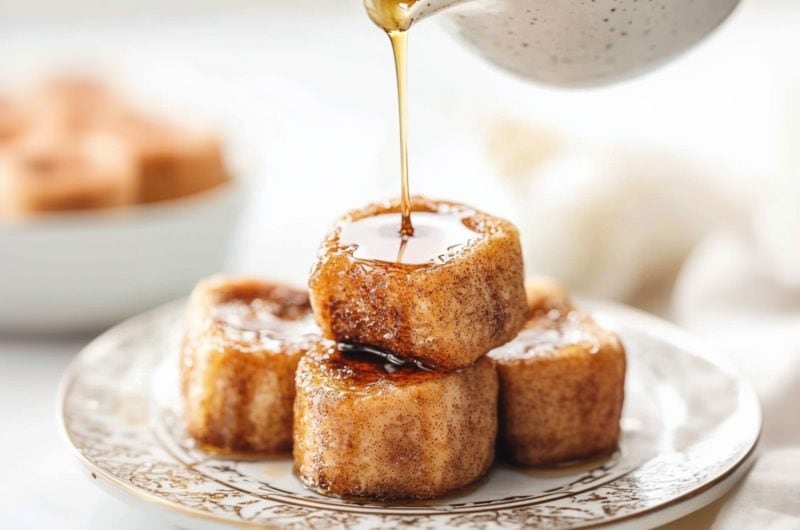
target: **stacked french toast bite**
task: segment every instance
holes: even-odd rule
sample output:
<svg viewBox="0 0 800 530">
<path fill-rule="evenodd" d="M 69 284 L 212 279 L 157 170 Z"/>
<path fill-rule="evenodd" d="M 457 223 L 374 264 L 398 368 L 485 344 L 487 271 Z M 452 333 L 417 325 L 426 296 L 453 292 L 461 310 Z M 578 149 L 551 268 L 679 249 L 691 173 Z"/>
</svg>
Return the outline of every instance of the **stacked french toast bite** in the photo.
<svg viewBox="0 0 800 530">
<path fill-rule="evenodd" d="M 418 216 L 431 215 L 457 225 L 468 234 L 458 234 L 442 246 L 457 249 L 441 254 L 433 250 L 413 263 L 399 263 L 395 260 L 373 259 L 368 253 L 358 255 L 364 242 L 352 242 L 343 238 L 350 226 L 386 216 L 399 221 L 400 202 L 379 203 L 350 212 L 338 221 L 323 242 L 309 280 L 311 300 L 318 323 L 327 337 L 340 341 L 382 348 L 403 359 L 415 359 L 438 370 L 450 370 L 468 367 L 493 348 L 513 338 L 524 323 L 527 313 L 520 239 L 516 227 L 507 221 L 456 203 L 414 197 L 411 210 Z M 423 250 L 427 250 L 424 233 L 419 236 Z M 439 227 L 445 233 L 453 230 L 432 225 L 431 231 Z M 423 224 L 417 227 L 421 233 L 428 227 Z M 394 224 L 376 227 L 394 229 Z"/>
<path fill-rule="evenodd" d="M 438 498 L 482 478 L 492 465 L 497 444 L 519 465 L 552 466 L 612 451 L 618 441 L 626 358 L 618 338 L 576 309 L 559 285 L 543 280 L 525 283 L 518 230 L 509 222 L 456 203 L 414 198 L 415 235 L 399 242 L 395 231 L 379 237 L 385 223 L 397 227 L 400 202 L 386 202 L 353 211 L 338 220 L 323 242 L 310 276 L 308 293 L 253 280 L 219 278 L 200 284 L 191 299 L 189 323 L 182 351 L 183 390 L 188 432 L 203 444 L 225 449 L 278 450 L 292 446 L 296 474 L 308 488 L 324 494 L 385 500 Z"/>
<path fill-rule="evenodd" d="M 300 362 L 297 373 L 293 454 L 297 473 L 308 487 L 322 493 L 350 497 L 366 497 L 378 499 L 429 498 L 439 497 L 473 482 L 488 470 L 493 460 L 497 420 L 497 376 L 491 362 L 483 357 L 469 367 L 453 371 L 435 371 L 422 369 L 413 364 L 387 360 L 361 349 L 348 350 L 335 344 L 309 352 Z"/>
<path fill-rule="evenodd" d="M 400 202 L 374 204 L 341 217 L 323 243 L 309 281 L 312 308 L 325 337 L 351 346 L 340 346 L 304 358 L 298 367 L 294 454 L 296 471 L 307 486 L 323 493 L 384 499 L 437 497 L 471 483 L 487 472 L 493 460 L 497 426 L 497 375 L 491 362 L 484 357 L 491 349 L 513 338 L 524 322 L 527 310 L 520 242 L 516 228 L 507 221 L 456 203 L 415 198 L 411 205 L 417 220 L 416 235 L 407 244 L 406 255 L 388 259 L 381 252 L 385 242 L 369 232 L 356 237 L 358 223 L 380 233 L 383 227 L 370 224 L 385 218 L 390 231 L 385 241 L 398 241 Z"/>
</svg>

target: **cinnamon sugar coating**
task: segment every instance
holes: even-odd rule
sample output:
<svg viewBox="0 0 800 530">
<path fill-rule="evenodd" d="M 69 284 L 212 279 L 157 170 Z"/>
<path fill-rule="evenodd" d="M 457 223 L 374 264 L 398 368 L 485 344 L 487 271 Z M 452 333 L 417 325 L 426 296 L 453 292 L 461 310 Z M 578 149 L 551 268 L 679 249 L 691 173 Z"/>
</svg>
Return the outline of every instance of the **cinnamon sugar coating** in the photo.
<svg viewBox="0 0 800 530">
<path fill-rule="evenodd" d="M 626 361 L 624 348 L 615 334 L 600 327 L 587 315 L 577 310 L 561 288 L 551 282 L 533 282 L 528 285 L 530 317 L 524 328 L 514 340 L 492 351 L 489 355 L 496 363 L 500 384 L 500 446 L 512 460 L 525 465 L 544 466 L 565 463 L 610 452 L 616 448 L 620 432 L 620 419 L 623 402 Z"/>
<path fill-rule="evenodd" d="M 371 345 L 388 350 L 405 359 L 417 359 L 437 369 L 450 370 L 469 366 L 491 349 L 512 339 L 523 325 L 527 314 L 522 257 L 518 230 L 509 222 L 456 203 L 413 197 L 412 212 L 462 212 L 464 224 L 477 234 L 470 244 L 428 263 L 407 264 L 357 258 L 351 245 L 342 245 L 339 236 L 343 225 L 368 217 L 400 211 L 399 201 L 377 203 L 349 213 L 339 220 L 323 242 L 309 280 L 311 303 L 324 336 L 340 341 Z"/>
<path fill-rule="evenodd" d="M 439 497 L 475 481 L 485 474 L 493 461 L 497 422 L 497 377 L 491 361 L 484 357 L 468 368 L 449 372 L 426 371 L 409 364 L 393 368 L 376 357 L 345 355 L 335 346 L 320 347 L 303 358 L 298 366 L 293 455 L 297 473 L 308 487 L 322 493 L 350 497 L 366 497 L 374 499 L 418 499 Z"/>
<path fill-rule="evenodd" d="M 298 361 L 321 338 L 312 316 L 307 294 L 295 288 L 254 279 L 217 276 L 202 282 L 194 289 L 189 306 L 186 331 L 181 350 L 181 382 L 187 430 L 198 442 L 219 449 L 236 451 L 275 452 L 286 451 L 291 448 L 295 372 Z"/>
</svg>

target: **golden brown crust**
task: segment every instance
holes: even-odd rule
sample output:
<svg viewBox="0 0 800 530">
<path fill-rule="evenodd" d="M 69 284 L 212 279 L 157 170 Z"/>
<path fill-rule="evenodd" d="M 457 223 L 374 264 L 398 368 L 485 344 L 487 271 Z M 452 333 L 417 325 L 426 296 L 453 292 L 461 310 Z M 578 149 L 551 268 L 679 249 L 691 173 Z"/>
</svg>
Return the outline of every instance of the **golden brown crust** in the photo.
<svg viewBox="0 0 800 530">
<path fill-rule="evenodd" d="M 425 371 L 409 366 L 386 370 L 381 358 L 349 360 L 335 346 L 321 347 L 302 359 L 298 368 L 293 453 L 297 473 L 308 487 L 321 493 L 349 497 L 364 497 L 384 500 L 440 497 L 475 481 L 485 474 L 492 463 L 497 426 L 497 377 L 491 361 L 484 357 L 468 368 L 450 372 Z"/>
<path fill-rule="evenodd" d="M 311 300 L 318 322 L 326 337 L 346 342 L 367 344 L 391 351 L 403 358 L 415 358 L 430 366 L 446 370 L 469 366 L 491 349 L 512 339 L 523 324 L 527 315 L 522 257 L 518 231 L 511 223 L 459 204 L 414 197 L 411 208 L 415 212 L 463 212 L 464 224 L 479 235 L 475 241 L 439 262 L 413 265 L 355 258 L 351 247 L 340 245 L 339 232 L 344 224 L 380 214 L 399 211 L 399 201 L 373 204 L 345 215 L 324 240 L 309 281 Z"/>
<path fill-rule="evenodd" d="M 492 351 L 489 355 L 496 363 L 500 384 L 500 445 L 513 460 L 526 465 L 543 466 L 559 464 L 610 452 L 617 446 L 620 429 L 619 423 L 624 395 L 624 382 L 626 366 L 625 352 L 617 336 L 601 328 L 588 316 L 574 309 L 569 301 L 551 284 L 529 284 L 532 317 L 514 341 Z"/>
<path fill-rule="evenodd" d="M 250 278 L 231 278 L 219 276 L 201 282 L 192 294 L 187 317 L 187 327 L 181 350 L 181 383 L 187 429 L 190 435 L 203 444 L 226 450 L 268 452 L 287 451 L 291 446 L 295 370 L 299 359 L 320 338 L 312 316 L 306 292 L 294 288 Z"/>
</svg>

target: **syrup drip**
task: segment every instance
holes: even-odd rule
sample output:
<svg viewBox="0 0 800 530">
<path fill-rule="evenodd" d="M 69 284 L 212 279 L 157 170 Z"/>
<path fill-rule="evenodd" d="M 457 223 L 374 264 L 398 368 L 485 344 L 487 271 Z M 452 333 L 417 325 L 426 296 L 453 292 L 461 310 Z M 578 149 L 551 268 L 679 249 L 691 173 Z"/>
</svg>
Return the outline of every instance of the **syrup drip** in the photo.
<svg viewBox="0 0 800 530">
<path fill-rule="evenodd" d="M 414 235 L 414 229 L 411 219 L 411 206 L 408 161 L 407 128 L 407 96 L 406 92 L 407 86 L 406 75 L 407 31 L 390 31 L 388 34 L 391 42 L 395 60 L 398 101 L 401 171 L 401 221 L 400 232 L 401 236 L 409 237 Z"/>
<path fill-rule="evenodd" d="M 373 362 L 381 362 L 385 371 L 389 373 L 393 373 L 400 369 L 412 367 L 425 371 L 430 372 L 434 370 L 417 360 L 406 360 L 401 358 L 386 350 L 367 345 L 344 343 L 339 343 L 338 346 L 340 352 L 346 356 L 358 356 L 361 358 L 366 358 Z"/>
<path fill-rule="evenodd" d="M 399 234 L 409 237 L 414 235 L 414 229 L 411 218 L 411 206 L 408 161 L 407 126 L 407 31 L 413 21 L 408 12 L 411 7 L 415 4 L 417 0 L 364 0 L 365 7 L 371 20 L 387 33 L 391 43 L 395 65 L 398 102 L 401 181 L 401 220 Z"/>
</svg>

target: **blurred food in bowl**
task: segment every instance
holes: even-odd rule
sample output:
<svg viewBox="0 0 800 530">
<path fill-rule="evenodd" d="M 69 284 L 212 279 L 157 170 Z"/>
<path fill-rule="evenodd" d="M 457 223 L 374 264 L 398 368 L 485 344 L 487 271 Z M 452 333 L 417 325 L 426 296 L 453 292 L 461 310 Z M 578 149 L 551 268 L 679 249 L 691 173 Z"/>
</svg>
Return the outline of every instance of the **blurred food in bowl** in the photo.
<svg viewBox="0 0 800 530">
<path fill-rule="evenodd" d="M 6 96 L 0 95 L 0 142 L 4 142 L 19 134 L 23 129 L 26 122 L 23 110 L 12 100 Z"/>
<path fill-rule="evenodd" d="M 210 133 L 200 130 L 181 129 L 169 124 L 143 119 L 135 118 L 118 124 L 114 131 L 131 143 L 136 154 L 137 170 L 139 177 L 139 201 L 146 203 L 172 199 L 211 189 L 225 181 L 227 177 L 220 148 L 217 139 Z"/>
<path fill-rule="evenodd" d="M 187 294 L 199 279 L 223 269 L 231 235 L 242 207 L 241 183 L 231 177 L 220 140 L 212 131 L 150 116 L 124 100 L 118 92 L 92 79 L 58 78 L 22 94 L 0 97 L 0 333 L 24 333 L 93 331 L 170 299 Z"/>
<path fill-rule="evenodd" d="M 121 95 L 107 85 L 91 79 L 62 77 L 51 80 L 26 94 L 0 97 L 0 189 L 4 198 L 0 201 L 0 218 L 20 218 L 45 212 L 116 207 L 174 199 L 206 191 L 227 181 L 229 177 L 219 140 L 212 132 L 199 128 L 180 125 L 149 115 L 125 101 Z"/>
<path fill-rule="evenodd" d="M 54 134 L 50 131 L 34 131 L 0 149 L 0 213 L 5 217 L 21 218 L 34 213 L 116 207 L 129 205 L 135 202 L 138 196 L 138 186 L 134 163 L 119 139 L 107 134 L 93 132 L 79 135 Z"/>
</svg>

